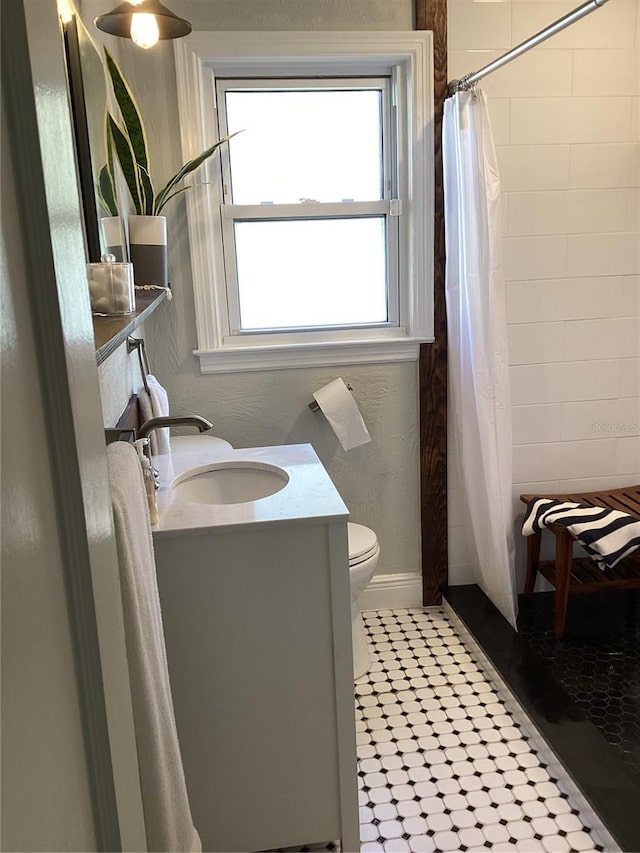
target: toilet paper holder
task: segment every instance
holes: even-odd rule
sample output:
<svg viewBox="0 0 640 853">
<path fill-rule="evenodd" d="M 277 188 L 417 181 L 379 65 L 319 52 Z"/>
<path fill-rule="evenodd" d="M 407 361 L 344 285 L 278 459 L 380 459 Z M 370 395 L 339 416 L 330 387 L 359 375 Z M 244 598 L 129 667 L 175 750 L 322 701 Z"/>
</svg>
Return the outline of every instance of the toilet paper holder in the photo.
<svg viewBox="0 0 640 853">
<path fill-rule="evenodd" d="M 314 398 L 308 405 L 312 412 L 316 412 L 320 411 L 320 406 Z M 350 383 L 346 383 L 347 389 L 351 392 L 353 392 L 353 389 Z"/>
</svg>

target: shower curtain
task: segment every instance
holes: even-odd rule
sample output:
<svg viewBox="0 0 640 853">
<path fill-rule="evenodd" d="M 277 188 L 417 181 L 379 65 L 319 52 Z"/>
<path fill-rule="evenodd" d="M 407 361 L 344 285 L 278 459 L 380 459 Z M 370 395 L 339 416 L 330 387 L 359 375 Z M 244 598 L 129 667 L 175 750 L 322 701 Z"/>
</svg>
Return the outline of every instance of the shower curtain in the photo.
<svg viewBox="0 0 640 853">
<path fill-rule="evenodd" d="M 516 623 L 517 601 L 515 585 L 512 507 L 511 414 L 507 351 L 504 284 L 500 265 L 499 178 L 485 95 L 478 90 L 458 92 L 444 103 L 443 152 L 446 235 L 446 299 L 448 323 L 450 409 L 463 493 L 468 515 L 469 545 L 479 585 L 513 627 Z"/>
</svg>

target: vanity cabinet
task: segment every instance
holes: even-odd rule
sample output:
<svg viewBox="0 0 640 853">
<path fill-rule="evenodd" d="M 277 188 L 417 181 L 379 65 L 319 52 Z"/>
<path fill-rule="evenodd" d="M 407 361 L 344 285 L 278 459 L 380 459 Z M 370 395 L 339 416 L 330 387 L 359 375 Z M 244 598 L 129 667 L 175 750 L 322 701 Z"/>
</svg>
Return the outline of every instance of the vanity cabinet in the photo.
<svg viewBox="0 0 640 853">
<path fill-rule="evenodd" d="M 307 505 L 303 518 L 293 510 L 291 519 L 269 517 L 269 499 L 252 504 L 254 519 L 204 528 L 174 530 L 166 512 L 153 539 L 176 721 L 193 817 L 206 851 L 255 851 L 340 839 L 343 851 L 359 850 L 354 708 L 346 511 L 336 491 L 335 513 L 316 517 Z M 314 489 L 310 487 L 306 501 L 313 505 Z M 308 488 L 310 473 L 307 465 L 304 478 Z"/>
</svg>

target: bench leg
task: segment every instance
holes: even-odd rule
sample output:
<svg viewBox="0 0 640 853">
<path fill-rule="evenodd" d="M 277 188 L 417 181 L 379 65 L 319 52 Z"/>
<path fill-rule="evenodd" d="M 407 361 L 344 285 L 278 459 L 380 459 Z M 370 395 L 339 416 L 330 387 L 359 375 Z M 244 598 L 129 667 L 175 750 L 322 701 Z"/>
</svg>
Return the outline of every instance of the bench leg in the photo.
<svg viewBox="0 0 640 853">
<path fill-rule="evenodd" d="M 555 564 L 555 594 L 554 603 L 555 607 L 554 628 L 556 637 L 561 638 L 564 634 L 571 576 L 572 562 L 573 538 L 564 528 L 555 530 L 556 541 Z"/>
<path fill-rule="evenodd" d="M 524 591 L 525 596 L 533 595 L 539 563 L 541 541 L 541 533 L 537 532 L 527 537 L 527 570 Z"/>
</svg>

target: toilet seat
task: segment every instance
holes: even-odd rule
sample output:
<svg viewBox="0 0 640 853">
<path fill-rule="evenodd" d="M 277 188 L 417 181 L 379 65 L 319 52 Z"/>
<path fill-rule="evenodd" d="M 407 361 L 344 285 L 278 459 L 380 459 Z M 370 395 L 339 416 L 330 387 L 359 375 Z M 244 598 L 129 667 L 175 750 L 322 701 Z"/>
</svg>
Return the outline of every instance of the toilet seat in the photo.
<svg viewBox="0 0 640 853">
<path fill-rule="evenodd" d="M 349 561 L 349 566 L 355 566 L 371 558 L 378 550 L 378 541 L 375 532 L 363 525 L 348 522 L 348 539 Z"/>
<path fill-rule="evenodd" d="M 349 576 L 351 600 L 351 620 L 354 678 L 357 679 L 365 675 L 369 668 L 371 659 L 360 609 L 359 599 L 371 581 L 378 565 L 380 548 L 375 532 L 364 525 L 353 523 L 348 523 Z"/>
</svg>

